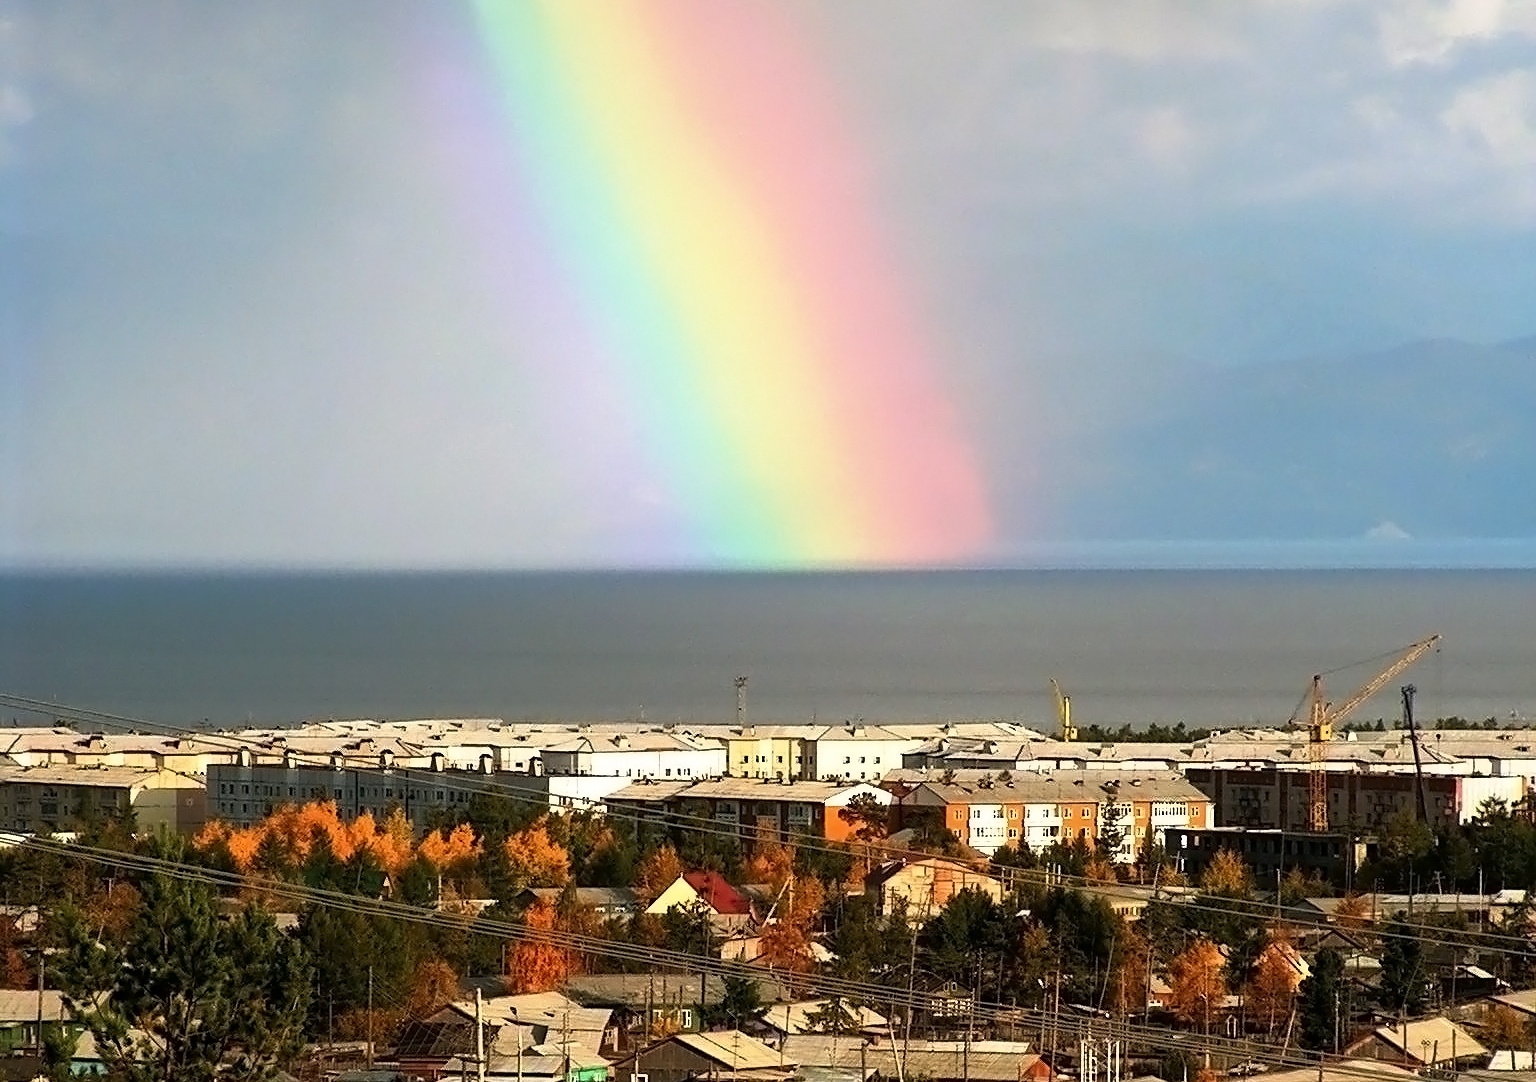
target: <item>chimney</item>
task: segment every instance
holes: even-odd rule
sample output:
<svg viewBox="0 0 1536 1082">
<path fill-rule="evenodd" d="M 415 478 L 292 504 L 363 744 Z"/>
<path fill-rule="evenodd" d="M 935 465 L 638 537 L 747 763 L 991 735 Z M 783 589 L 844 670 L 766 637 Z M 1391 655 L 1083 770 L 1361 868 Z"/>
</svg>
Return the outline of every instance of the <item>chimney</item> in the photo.
<svg viewBox="0 0 1536 1082">
<path fill-rule="evenodd" d="M 433 752 L 430 761 L 432 771 L 440 773 L 445 771 L 446 766 L 446 758 L 443 752 Z"/>
</svg>

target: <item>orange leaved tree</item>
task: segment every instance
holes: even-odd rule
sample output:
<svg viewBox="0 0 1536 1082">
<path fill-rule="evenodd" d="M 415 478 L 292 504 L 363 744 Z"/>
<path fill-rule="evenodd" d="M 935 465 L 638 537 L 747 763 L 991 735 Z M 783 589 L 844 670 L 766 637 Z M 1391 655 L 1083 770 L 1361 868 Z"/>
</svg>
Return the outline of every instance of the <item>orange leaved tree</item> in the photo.
<svg viewBox="0 0 1536 1082">
<path fill-rule="evenodd" d="M 1198 938 L 1172 960 L 1169 967 L 1170 1005 L 1177 1017 L 1188 1023 L 1198 1023 L 1207 1028 L 1213 1017 L 1218 1017 L 1226 992 L 1223 976 L 1224 960 L 1216 944 L 1204 938 Z"/>
<path fill-rule="evenodd" d="M 635 878 L 635 889 L 642 904 L 648 906 L 669 886 L 684 873 L 685 869 L 675 850 L 669 845 L 663 845 L 642 859 L 637 866 Z"/>
<path fill-rule="evenodd" d="M 529 827 L 508 837 L 504 844 L 504 851 L 509 863 L 511 877 L 518 888 L 562 886 L 570 876 L 570 858 L 568 852 L 550 837 L 546 819 L 542 818 Z"/>
<path fill-rule="evenodd" d="M 561 986 L 575 970 L 575 960 L 570 951 L 538 938 L 519 939 L 507 955 L 507 972 L 504 979 L 509 992 L 514 994 L 552 990 Z M 524 917 L 525 927 L 536 932 L 552 932 L 558 927 L 556 906 L 541 900 L 529 908 Z"/>
</svg>

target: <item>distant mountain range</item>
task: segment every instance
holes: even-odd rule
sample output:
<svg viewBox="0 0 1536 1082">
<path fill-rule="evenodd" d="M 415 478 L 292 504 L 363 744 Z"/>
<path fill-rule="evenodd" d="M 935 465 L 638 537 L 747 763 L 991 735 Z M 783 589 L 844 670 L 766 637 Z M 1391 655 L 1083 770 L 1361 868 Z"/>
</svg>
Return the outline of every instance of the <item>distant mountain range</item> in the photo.
<svg viewBox="0 0 1536 1082">
<path fill-rule="evenodd" d="M 1256 365 L 1164 371 L 1137 380 L 1135 402 L 1106 407 L 1104 426 L 1089 425 L 1065 443 L 1085 461 L 1066 512 L 1074 535 L 1103 538 L 1363 538 L 1536 537 L 1536 341 L 1535 337 L 1493 345 L 1441 340 L 1419 342 L 1376 354 Z"/>
</svg>

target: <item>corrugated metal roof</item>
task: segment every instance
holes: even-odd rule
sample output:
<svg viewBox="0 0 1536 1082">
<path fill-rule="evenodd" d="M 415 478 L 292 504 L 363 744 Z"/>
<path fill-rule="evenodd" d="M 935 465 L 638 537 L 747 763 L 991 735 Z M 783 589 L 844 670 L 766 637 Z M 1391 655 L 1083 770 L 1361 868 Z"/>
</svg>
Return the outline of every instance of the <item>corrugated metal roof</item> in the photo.
<svg viewBox="0 0 1536 1082">
<path fill-rule="evenodd" d="M 782 1056 L 779 1051 L 748 1035 L 735 1029 L 721 1032 L 677 1034 L 671 1039 L 731 1069 L 742 1070 L 775 1069 L 795 1066 L 794 1060 L 786 1054 Z"/>
</svg>

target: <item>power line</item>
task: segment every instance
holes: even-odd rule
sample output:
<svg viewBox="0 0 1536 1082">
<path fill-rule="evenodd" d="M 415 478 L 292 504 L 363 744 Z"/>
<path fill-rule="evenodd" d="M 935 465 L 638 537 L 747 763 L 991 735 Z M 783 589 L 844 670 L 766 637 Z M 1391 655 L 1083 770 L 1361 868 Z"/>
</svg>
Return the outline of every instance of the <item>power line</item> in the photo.
<svg viewBox="0 0 1536 1082">
<path fill-rule="evenodd" d="M 649 966 L 665 963 L 684 971 L 694 970 L 724 976 L 763 977 L 764 968 L 673 950 L 640 946 L 555 930 L 534 929 L 477 915 L 467 918 L 428 911 L 405 904 L 212 869 L 135 854 L 29 838 L 17 843 L 21 847 L 92 862 L 120 870 L 155 874 L 216 887 L 255 887 L 271 894 L 334 909 L 444 927 L 460 932 L 521 941 L 542 942 L 578 953 L 608 957 Z M 1326 1061 L 1321 1057 L 1275 1050 L 1272 1046 L 1252 1041 L 1124 1022 L 1110 1024 L 1045 1010 L 978 1000 L 973 1000 L 972 1017 L 1024 1025 L 1050 1020 L 1070 1037 L 1096 1037 L 1112 1032 L 1159 1050 L 1189 1050 L 1191 1046 L 1208 1053 L 1285 1067 L 1314 1067 Z M 931 993 L 819 975 L 770 970 L 765 973 L 830 995 L 914 1009 L 931 1003 Z M 1375 1080 L 1375 1073 L 1341 1064 L 1329 1070 Z"/>
<path fill-rule="evenodd" d="M 82 721 L 104 721 L 134 729 L 146 729 L 170 736 L 197 740 L 235 750 L 273 750 L 256 738 L 221 732 L 209 733 L 133 717 L 49 702 L 0 692 L 0 705 Z M 1530 954 L 1536 951 L 1528 938 L 1504 933 L 1448 929 L 1443 926 L 1409 920 L 1396 923 L 1402 928 L 1375 927 L 1368 934 L 1381 938 L 1400 938 L 1450 946 L 1481 946 L 1488 950 Z M 406 766 L 347 765 L 346 769 L 360 773 L 428 780 L 436 787 L 549 808 L 547 799 L 494 781 L 470 780 L 435 771 Z M 744 835 L 729 826 L 667 810 L 636 812 L 605 807 L 601 799 L 588 799 L 580 810 L 601 813 L 607 818 L 636 825 L 664 826 L 740 842 Z M 1115 888 L 1134 884 L 1106 884 L 1089 878 L 1041 869 L 1022 869 L 989 861 L 990 867 L 1015 880 L 1022 879 L 1044 889 L 1067 886 L 1092 896 L 1115 897 Z M 1228 917 L 1268 918 L 1259 903 L 1241 899 L 1222 900 L 1217 895 L 1201 895 L 1199 900 L 1184 898 L 1153 899 L 1193 911 Z M 792 840 L 795 846 L 841 856 L 857 856 L 827 839 L 806 835 Z M 879 845 L 881 855 L 906 859 L 929 859 L 938 855 L 928 851 Z M 291 760 L 306 766 L 330 767 L 328 755 L 286 751 Z M 1322 915 L 1308 921 L 1293 913 L 1286 921 L 1328 929 L 1336 928 Z"/>
</svg>

